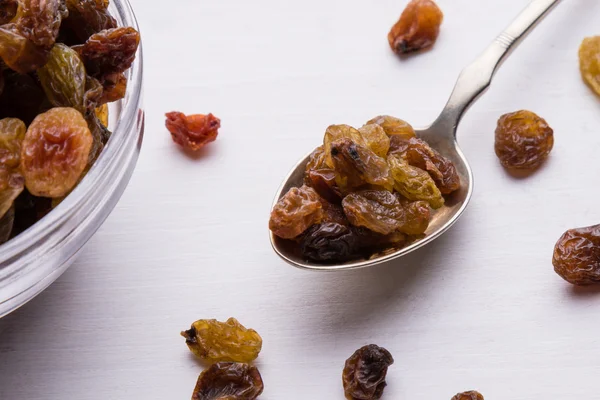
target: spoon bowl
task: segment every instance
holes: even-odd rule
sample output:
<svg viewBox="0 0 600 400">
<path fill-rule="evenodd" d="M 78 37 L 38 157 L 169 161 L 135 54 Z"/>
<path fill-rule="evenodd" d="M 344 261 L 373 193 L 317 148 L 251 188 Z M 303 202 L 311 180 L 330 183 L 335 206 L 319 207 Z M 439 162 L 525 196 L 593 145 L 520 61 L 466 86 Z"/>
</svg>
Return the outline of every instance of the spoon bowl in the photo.
<svg viewBox="0 0 600 400">
<path fill-rule="evenodd" d="M 326 264 L 309 261 L 300 254 L 296 243 L 279 238 L 270 231 L 270 238 L 273 249 L 282 259 L 293 266 L 304 269 L 326 271 L 336 271 L 363 268 L 383 263 L 403 256 L 433 241 L 447 231 L 463 213 L 472 197 L 474 180 L 472 171 L 456 140 L 457 127 L 463 115 L 468 109 L 490 86 L 492 79 L 500 65 L 525 37 L 561 0 L 533 0 L 529 4 L 506 30 L 500 34 L 488 48 L 471 64 L 462 71 L 447 103 L 440 115 L 432 125 L 416 132 L 417 136 L 425 141 L 433 148 L 454 163 L 461 182 L 460 189 L 445 197 L 445 205 L 432 213 L 432 218 L 424 236 L 407 246 L 389 253 L 369 258 L 334 264 Z M 295 165 L 284 180 L 275 197 L 273 207 L 290 188 L 302 186 L 305 169 L 312 151 Z"/>
</svg>

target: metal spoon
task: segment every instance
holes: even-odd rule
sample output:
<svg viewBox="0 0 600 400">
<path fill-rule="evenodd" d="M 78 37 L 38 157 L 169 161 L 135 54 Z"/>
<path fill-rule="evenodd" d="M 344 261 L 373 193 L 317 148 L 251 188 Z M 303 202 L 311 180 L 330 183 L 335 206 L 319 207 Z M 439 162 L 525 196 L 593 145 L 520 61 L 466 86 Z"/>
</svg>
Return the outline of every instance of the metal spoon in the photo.
<svg viewBox="0 0 600 400">
<path fill-rule="evenodd" d="M 368 267 L 401 257 L 433 241 L 449 229 L 459 218 L 471 199 L 473 190 L 473 176 L 472 171 L 456 140 L 457 127 L 466 110 L 487 90 L 495 73 L 501 64 L 525 37 L 561 0 L 533 0 L 521 13 L 505 31 L 501 33 L 487 49 L 471 64 L 461 72 L 449 100 L 440 115 L 430 127 L 417 131 L 418 137 L 422 138 L 442 154 L 454 162 L 461 179 L 461 189 L 448 197 L 445 206 L 435 212 L 424 238 L 417 241 L 406 247 L 389 254 L 377 258 L 332 265 L 325 265 L 306 261 L 294 250 L 295 244 L 278 238 L 270 232 L 271 243 L 274 250 L 283 260 L 296 267 L 313 270 L 344 270 Z M 286 178 L 278 191 L 273 206 L 292 187 L 301 186 L 306 165 L 310 156 L 310 152 L 306 157 L 295 166 Z"/>
</svg>

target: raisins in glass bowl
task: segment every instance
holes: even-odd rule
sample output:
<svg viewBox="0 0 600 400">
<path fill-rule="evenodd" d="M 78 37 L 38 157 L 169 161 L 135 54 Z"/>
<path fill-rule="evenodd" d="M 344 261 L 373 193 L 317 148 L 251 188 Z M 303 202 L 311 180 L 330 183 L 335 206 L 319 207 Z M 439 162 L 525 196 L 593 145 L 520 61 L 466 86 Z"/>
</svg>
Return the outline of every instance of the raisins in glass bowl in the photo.
<svg viewBox="0 0 600 400">
<path fill-rule="evenodd" d="M 351 357 L 346 360 L 345 366 L 343 372 L 343 384 L 345 396 L 348 400 L 375 400 L 380 399 L 386 386 L 386 377 L 388 369 L 394 362 L 392 355 L 384 348 L 371 344 L 358 349 Z"/>
<path fill-rule="evenodd" d="M 443 20 L 443 13 L 436 3 L 432 0 L 411 0 L 402 13 L 399 20 L 391 29 L 388 35 L 388 41 L 390 46 L 393 51 L 401 55 L 417 51 L 431 47 L 437 40 Z"/>
<path fill-rule="evenodd" d="M 553 130 L 544 119 L 532 112 L 527 110 L 522 110 L 502 115 L 499 119 L 495 133 L 495 152 L 502 165 L 506 168 L 511 169 L 536 169 L 544 162 L 552 150 L 554 143 L 554 134 Z"/>
</svg>

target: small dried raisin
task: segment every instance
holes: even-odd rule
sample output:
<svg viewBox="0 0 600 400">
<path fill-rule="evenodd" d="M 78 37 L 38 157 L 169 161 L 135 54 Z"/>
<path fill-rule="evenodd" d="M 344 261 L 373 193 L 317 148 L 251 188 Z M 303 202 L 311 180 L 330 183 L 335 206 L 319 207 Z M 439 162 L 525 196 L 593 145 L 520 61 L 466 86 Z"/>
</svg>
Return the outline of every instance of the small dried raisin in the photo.
<svg viewBox="0 0 600 400">
<path fill-rule="evenodd" d="M 475 391 L 469 391 L 461 393 L 460 393 L 454 396 L 451 400 L 484 400 L 484 398 L 479 392 Z"/>
<path fill-rule="evenodd" d="M 600 36 L 595 36 L 591 37 L 586 37 L 580 45 L 579 52 L 580 72 L 585 83 L 598 95 L 600 95 Z"/>
<path fill-rule="evenodd" d="M 416 136 L 416 134 L 412 126 L 405 121 L 391 116 L 383 115 L 382 116 L 378 116 L 368 121 L 366 125 L 372 124 L 376 124 L 382 127 L 391 140 L 396 136 L 397 137 L 405 139 L 409 139 Z"/>
<path fill-rule="evenodd" d="M 166 114 L 166 126 L 170 133 L 174 142 L 185 148 L 196 151 L 202 148 L 207 144 L 216 140 L 220 126 L 220 120 L 212 114 L 204 115 L 200 114 L 187 116 L 179 112 L 171 112 Z"/>
<path fill-rule="evenodd" d="M 365 227 L 375 232 L 385 235 L 389 234 L 397 230 L 404 224 L 405 216 L 405 211 L 395 195 L 388 191 L 365 190 L 363 191 L 352 193 L 344 198 L 342 204 L 346 215 L 351 223 L 355 226 L 360 226 Z"/>
<path fill-rule="evenodd" d="M 312 225 L 321 222 L 323 215 L 321 197 L 310 187 L 305 185 L 299 188 L 291 188 L 278 202 L 272 210 L 269 225 L 270 230 L 277 236 L 286 239 L 291 239 L 295 238 L 304 232 Z"/>
<path fill-rule="evenodd" d="M 434 44 L 438 37 L 441 25 L 443 21 L 443 13 L 433 0 L 411 0 L 401 15 L 399 20 L 391 29 L 388 35 L 389 44 L 392 50 L 399 54 L 404 54 L 416 51 L 430 47 Z"/>
<path fill-rule="evenodd" d="M 256 367 L 243 363 L 221 362 L 213 365 L 201 373 L 198 379 L 192 396 L 192 400 L 254 400 L 263 392 L 264 386 L 261 375 Z"/>
<path fill-rule="evenodd" d="M 343 372 L 343 385 L 345 393 L 345 397 L 349 400 L 375 400 L 380 399 L 387 384 L 385 380 L 387 373 L 388 367 L 394 363 L 392 355 L 384 348 L 371 344 L 358 349 L 346 362 Z"/>
<path fill-rule="evenodd" d="M 552 262 L 556 273 L 568 282 L 575 285 L 587 285 L 600 283 L 600 225 L 593 225 L 569 230 L 562 235 L 555 245 Z"/>
<path fill-rule="evenodd" d="M 394 180 L 394 189 L 403 196 L 408 199 L 413 201 L 422 200 L 426 201 L 435 209 L 442 207 L 445 202 L 441 193 L 428 173 L 416 167 L 411 166 L 401 157 L 397 155 L 389 155 L 388 160 L 391 173 Z"/>
</svg>

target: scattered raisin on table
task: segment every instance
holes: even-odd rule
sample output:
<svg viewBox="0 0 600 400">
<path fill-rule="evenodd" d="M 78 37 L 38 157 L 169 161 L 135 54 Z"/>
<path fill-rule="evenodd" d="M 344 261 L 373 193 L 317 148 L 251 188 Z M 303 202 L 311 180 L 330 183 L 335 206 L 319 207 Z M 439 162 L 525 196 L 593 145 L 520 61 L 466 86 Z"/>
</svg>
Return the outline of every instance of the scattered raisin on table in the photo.
<svg viewBox="0 0 600 400">
<path fill-rule="evenodd" d="M 264 385 L 260 373 L 256 367 L 244 363 L 220 362 L 213 365 L 201 373 L 198 379 L 192 395 L 192 400 L 254 400 L 264 391 Z"/>
<path fill-rule="evenodd" d="M 392 355 L 384 348 L 371 344 L 358 349 L 346 362 L 343 372 L 343 384 L 345 395 L 348 400 L 373 400 L 380 399 L 383 393 L 386 383 L 385 379 L 387 374 L 388 367 L 394 363 Z"/>
<path fill-rule="evenodd" d="M 225 322 L 221 322 L 214 319 L 206 320 L 199 320 L 194 322 L 189 330 L 180 333 L 186 339 L 186 343 L 192 353 L 202 359 L 212 362 L 226 361 L 239 362 L 251 362 L 257 358 L 262 348 L 262 338 L 255 330 L 246 328 L 234 318 L 230 318 Z"/>
<path fill-rule="evenodd" d="M 433 0 L 411 0 L 401 15 L 399 20 L 391 29 L 388 35 L 389 44 L 392 50 L 399 54 L 405 54 L 431 47 L 438 38 L 440 27 L 443 21 L 443 13 Z"/>
<path fill-rule="evenodd" d="M 499 118 L 495 134 L 495 152 L 501 163 L 505 168 L 514 169 L 534 169 L 540 166 L 548 156 L 552 149 L 554 144 L 554 139 L 553 130 L 544 119 L 530 111 L 525 110 L 521 110 L 516 112 L 505 114 Z"/>
<path fill-rule="evenodd" d="M 85 120 L 80 112 L 72 108 L 53 108 L 45 113 L 38 115 L 28 128 L 22 145 L 21 160 L 26 187 L 33 195 L 52 198 L 66 196 L 77 183 L 88 163 L 88 159 L 93 141 L 93 137 Z"/>
<path fill-rule="evenodd" d="M 174 142 L 185 148 L 196 151 L 200 149 L 209 143 L 215 141 L 218 135 L 218 130 L 220 127 L 220 119 L 211 114 L 205 115 L 202 114 L 188 115 L 187 116 L 180 112 L 170 112 L 166 114 L 166 126 L 170 133 Z"/>
<path fill-rule="evenodd" d="M 305 185 L 299 188 L 292 188 L 280 199 L 272 210 L 269 225 L 270 230 L 277 236 L 286 239 L 294 239 L 305 231 L 312 225 L 320 223 L 323 217 L 322 202 L 318 194 L 310 187 Z"/>
<path fill-rule="evenodd" d="M 600 283 L 600 225 L 593 225 L 569 230 L 562 235 L 555 245 L 552 262 L 556 273 L 568 282 L 575 285 L 587 285 Z"/>
<path fill-rule="evenodd" d="M 579 50 L 579 58 L 581 75 L 585 83 L 598 95 L 600 95 L 600 36 L 586 37 L 581 44 Z"/>
<path fill-rule="evenodd" d="M 451 400 L 484 400 L 484 398 L 479 392 L 475 391 L 469 391 L 461 393 L 460 393 L 454 396 Z"/>
</svg>

